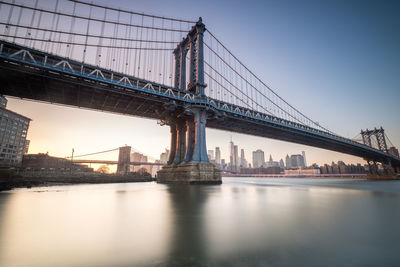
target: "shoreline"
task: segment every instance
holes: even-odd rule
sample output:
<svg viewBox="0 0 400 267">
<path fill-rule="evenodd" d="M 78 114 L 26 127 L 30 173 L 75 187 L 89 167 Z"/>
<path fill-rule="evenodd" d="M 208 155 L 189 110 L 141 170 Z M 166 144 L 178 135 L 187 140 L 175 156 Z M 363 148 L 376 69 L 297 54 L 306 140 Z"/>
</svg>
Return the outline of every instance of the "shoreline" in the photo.
<svg viewBox="0 0 400 267">
<path fill-rule="evenodd" d="M 74 173 L 64 173 L 60 174 L 28 174 L 30 175 L 13 174 L 6 176 L 0 176 L 0 191 L 8 191 L 17 188 L 26 188 L 46 186 L 64 185 L 85 184 L 95 184 L 118 183 L 124 183 L 145 182 L 156 181 L 156 179 L 151 177 L 142 177 L 130 175 L 102 174 Z"/>
</svg>

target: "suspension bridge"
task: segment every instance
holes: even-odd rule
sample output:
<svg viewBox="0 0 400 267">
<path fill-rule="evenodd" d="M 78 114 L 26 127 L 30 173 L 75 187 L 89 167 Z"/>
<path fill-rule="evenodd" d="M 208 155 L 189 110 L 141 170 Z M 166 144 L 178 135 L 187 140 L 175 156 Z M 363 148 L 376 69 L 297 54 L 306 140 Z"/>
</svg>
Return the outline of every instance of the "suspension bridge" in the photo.
<svg viewBox="0 0 400 267">
<path fill-rule="evenodd" d="M 130 172 L 130 166 L 162 166 L 166 164 L 137 150 L 133 149 L 129 146 L 125 145 L 126 146 L 101 151 L 84 154 L 77 155 L 73 156 L 74 149 L 71 156 L 65 158 L 71 161 L 71 163 L 82 164 L 98 164 L 113 165 L 117 165 L 117 173 L 126 173 Z M 88 157 L 97 157 L 101 154 L 103 158 L 107 153 L 111 153 L 119 151 L 118 160 L 91 159 L 86 158 Z M 139 155 L 143 157 L 144 161 L 131 161 L 131 152 L 132 150 Z"/>
<path fill-rule="evenodd" d="M 368 138 L 381 138 L 375 134 L 363 134 L 363 143 L 340 136 L 304 114 L 286 101 L 242 63 L 216 36 L 207 29 L 201 18 L 195 21 L 158 16 L 124 10 L 78 0 L 56 0 L 52 8 L 40 0 L 19 2 L 15 1 L 0 1 L 0 70 L 1 94 L 40 101 L 155 119 L 162 125 L 169 125 L 171 130 L 171 151 L 168 163 L 158 175 L 159 182 L 221 182 L 221 174 L 209 161 L 207 156 L 205 131 L 206 127 L 281 140 L 345 153 L 366 159 L 372 172 L 377 172 L 377 162 L 383 165 L 386 172 L 391 172 L 400 167 L 400 157 L 389 153 L 385 141 L 375 148 Z"/>
</svg>

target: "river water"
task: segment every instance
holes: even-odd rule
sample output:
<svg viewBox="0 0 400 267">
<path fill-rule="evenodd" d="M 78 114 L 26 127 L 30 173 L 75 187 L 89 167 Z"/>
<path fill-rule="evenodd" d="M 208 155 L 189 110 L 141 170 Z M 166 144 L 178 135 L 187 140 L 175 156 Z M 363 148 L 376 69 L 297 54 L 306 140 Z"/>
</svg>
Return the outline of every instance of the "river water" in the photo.
<svg viewBox="0 0 400 267">
<path fill-rule="evenodd" d="M 56 186 L 14 190 L 0 193 L 0 266 L 211 266 L 400 266 L 400 181 L 379 181 L 326 179 L 246 178 L 224 178 L 222 185 L 170 186 L 152 182 L 144 183 Z"/>
</svg>

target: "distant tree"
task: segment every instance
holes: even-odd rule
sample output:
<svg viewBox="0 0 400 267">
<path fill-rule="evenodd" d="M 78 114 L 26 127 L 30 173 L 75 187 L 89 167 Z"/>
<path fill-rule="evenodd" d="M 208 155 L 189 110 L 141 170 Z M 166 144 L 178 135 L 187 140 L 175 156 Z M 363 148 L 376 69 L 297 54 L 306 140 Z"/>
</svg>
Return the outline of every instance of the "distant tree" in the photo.
<svg viewBox="0 0 400 267">
<path fill-rule="evenodd" d="M 139 177 L 143 177 L 143 178 L 147 177 L 151 177 L 151 175 L 152 174 L 148 173 L 147 169 L 142 167 L 142 168 L 139 169 L 136 173 Z"/>
<path fill-rule="evenodd" d="M 109 174 L 107 173 L 110 173 L 110 169 L 107 165 L 104 165 L 100 166 L 97 170 L 97 172 Z"/>
</svg>

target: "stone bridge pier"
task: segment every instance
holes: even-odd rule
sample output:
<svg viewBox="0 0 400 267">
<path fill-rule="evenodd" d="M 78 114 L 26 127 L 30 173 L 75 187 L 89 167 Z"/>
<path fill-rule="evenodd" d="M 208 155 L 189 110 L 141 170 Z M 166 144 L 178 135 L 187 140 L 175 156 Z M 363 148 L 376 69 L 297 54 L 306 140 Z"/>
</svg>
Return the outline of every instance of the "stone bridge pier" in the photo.
<svg viewBox="0 0 400 267">
<path fill-rule="evenodd" d="M 171 112 L 164 118 L 162 123 L 169 124 L 171 132 L 171 147 L 170 156 L 167 165 L 162 168 L 157 174 L 157 182 L 162 183 L 176 183 L 199 184 L 219 184 L 222 182 L 221 177 L 221 171 L 216 168 L 214 164 L 210 163 L 208 158 L 206 146 L 206 131 L 205 131 L 208 114 L 206 109 L 198 107 L 193 107 L 181 112 Z"/>
</svg>

